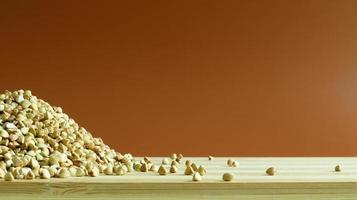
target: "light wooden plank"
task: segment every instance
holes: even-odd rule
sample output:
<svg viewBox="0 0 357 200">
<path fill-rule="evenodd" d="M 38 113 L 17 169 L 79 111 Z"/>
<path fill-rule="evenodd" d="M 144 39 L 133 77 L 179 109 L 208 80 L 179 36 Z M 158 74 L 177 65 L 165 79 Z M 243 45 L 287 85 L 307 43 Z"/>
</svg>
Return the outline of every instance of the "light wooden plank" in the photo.
<svg viewBox="0 0 357 200">
<path fill-rule="evenodd" d="M 357 199 L 357 157 L 295 158 L 286 157 L 282 158 L 261 158 L 235 157 L 240 164 L 240 168 L 231 168 L 226 165 L 227 158 L 215 158 L 212 162 L 205 158 L 184 158 L 184 160 L 189 159 L 200 165 L 205 165 L 208 172 L 201 182 L 191 182 L 192 177 L 183 175 L 185 165 L 182 163 L 177 174 L 170 174 L 164 177 L 152 172 L 145 173 L 141 172 L 134 172 L 124 176 L 108 176 L 75 178 L 42 180 L 38 179 L 30 181 L 26 180 L 17 180 L 10 182 L 0 181 L 0 195 L 10 199 L 108 199 L 206 199 L 307 199 Z M 221 180 L 223 172 L 232 172 L 237 178 L 232 182 L 225 182 Z M 272 166 L 276 167 L 278 171 L 277 176 L 268 176 L 264 173 L 266 168 Z M 342 164 L 343 172 L 333 172 L 334 166 L 338 163 Z M 155 164 L 159 164 L 162 158 L 150 158 Z"/>
</svg>

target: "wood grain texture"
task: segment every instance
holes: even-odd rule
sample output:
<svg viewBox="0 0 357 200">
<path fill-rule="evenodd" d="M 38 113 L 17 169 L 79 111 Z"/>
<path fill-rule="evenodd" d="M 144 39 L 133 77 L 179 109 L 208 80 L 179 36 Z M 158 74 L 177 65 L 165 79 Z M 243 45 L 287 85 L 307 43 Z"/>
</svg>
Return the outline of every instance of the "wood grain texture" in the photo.
<svg viewBox="0 0 357 200">
<path fill-rule="evenodd" d="M 293 199 L 357 199 L 357 158 L 348 157 L 344 158 L 245 158 L 235 158 L 241 165 L 237 168 L 231 168 L 226 165 L 227 158 L 215 158 L 212 162 L 205 158 L 187 158 L 207 168 L 207 173 L 201 182 L 191 182 L 192 177 L 183 175 L 184 163 L 180 165 L 178 174 L 170 174 L 165 177 L 152 172 L 145 173 L 141 172 L 135 172 L 122 176 L 108 176 L 76 178 L 42 180 L 38 179 L 32 181 L 18 180 L 11 182 L 0 181 L 0 199 L 55 199 L 178 199 Z M 222 176 L 223 172 L 232 172 L 236 178 L 233 182 L 222 182 Z M 265 176 L 265 169 L 271 166 L 277 167 L 277 176 Z M 343 172 L 334 172 L 334 166 L 340 162 Z M 154 163 L 159 164 L 162 158 L 152 158 Z"/>
</svg>

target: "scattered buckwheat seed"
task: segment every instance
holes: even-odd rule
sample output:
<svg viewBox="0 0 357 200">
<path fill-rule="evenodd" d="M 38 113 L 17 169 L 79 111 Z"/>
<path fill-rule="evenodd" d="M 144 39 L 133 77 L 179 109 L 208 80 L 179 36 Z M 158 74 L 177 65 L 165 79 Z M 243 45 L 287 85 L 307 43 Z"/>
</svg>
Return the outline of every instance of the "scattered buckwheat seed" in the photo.
<svg viewBox="0 0 357 200">
<path fill-rule="evenodd" d="M 161 165 L 158 170 L 158 173 L 161 175 L 167 175 L 168 173 L 167 169 L 162 165 Z"/>
<path fill-rule="evenodd" d="M 222 177 L 223 180 L 226 181 L 232 181 L 234 179 L 234 175 L 230 173 L 224 173 Z"/>
<path fill-rule="evenodd" d="M 195 172 L 194 171 L 191 166 L 187 166 L 184 173 L 186 175 L 191 175 Z"/>
<path fill-rule="evenodd" d="M 193 181 L 201 181 L 202 180 L 202 176 L 199 174 L 201 173 L 195 172 L 192 178 Z"/>
<path fill-rule="evenodd" d="M 341 172 L 342 170 L 342 169 L 341 165 L 336 165 L 335 168 L 335 172 Z"/>
<path fill-rule="evenodd" d="M 177 173 L 178 169 L 176 165 L 172 165 L 170 168 L 170 173 Z"/>
<path fill-rule="evenodd" d="M 276 171 L 274 167 L 270 167 L 266 170 L 266 174 L 272 176 L 274 176 L 276 173 Z"/>
</svg>

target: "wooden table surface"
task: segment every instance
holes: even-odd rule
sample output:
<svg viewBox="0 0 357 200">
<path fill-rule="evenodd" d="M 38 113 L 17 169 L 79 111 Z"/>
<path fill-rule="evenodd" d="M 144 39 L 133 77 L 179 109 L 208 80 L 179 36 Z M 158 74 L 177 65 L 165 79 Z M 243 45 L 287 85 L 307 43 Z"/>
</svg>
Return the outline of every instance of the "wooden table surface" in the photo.
<svg viewBox="0 0 357 200">
<path fill-rule="evenodd" d="M 184 176 L 184 162 L 180 165 L 178 173 L 162 176 L 152 172 L 133 172 L 123 176 L 108 176 L 59 179 L 55 178 L 48 180 L 16 180 L 12 182 L 0 181 L 0 199 L 37 199 L 199 199 L 306 199 L 357 199 L 357 158 L 353 157 L 297 158 L 239 157 L 233 158 L 241 164 L 238 168 L 232 168 L 227 166 L 226 162 L 228 158 L 215 158 L 211 162 L 206 158 L 190 157 L 183 160 L 190 159 L 198 165 L 204 165 L 208 171 L 201 182 L 192 182 L 192 176 Z M 231 182 L 222 181 L 223 172 L 232 172 L 235 176 L 235 180 Z M 265 169 L 273 165 L 277 170 L 277 174 L 273 176 L 266 176 Z M 337 163 L 342 165 L 342 172 L 334 172 L 334 167 Z M 154 163 L 159 164 L 163 158 L 150 158 Z"/>
</svg>

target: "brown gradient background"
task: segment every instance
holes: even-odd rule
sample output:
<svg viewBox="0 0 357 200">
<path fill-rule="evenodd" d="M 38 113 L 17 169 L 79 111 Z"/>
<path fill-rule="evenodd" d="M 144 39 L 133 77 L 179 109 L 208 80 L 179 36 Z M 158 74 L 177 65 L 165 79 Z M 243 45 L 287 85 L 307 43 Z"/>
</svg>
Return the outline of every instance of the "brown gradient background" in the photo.
<svg viewBox="0 0 357 200">
<path fill-rule="evenodd" d="M 122 152 L 130 152 L 136 155 L 166 155 L 172 151 L 194 156 L 218 155 L 257 156 L 356 156 L 357 150 L 357 1 L 315 1 L 292 0 L 276 1 L 97 1 L 25 1 L 2 0 L 0 6 L 0 91 L 24 88 L 33 90 L 34 94 L 54 105 L 59 105 L 77 121 L 95 135 L 103 138 L 106 143 Z"/>
</svg>

